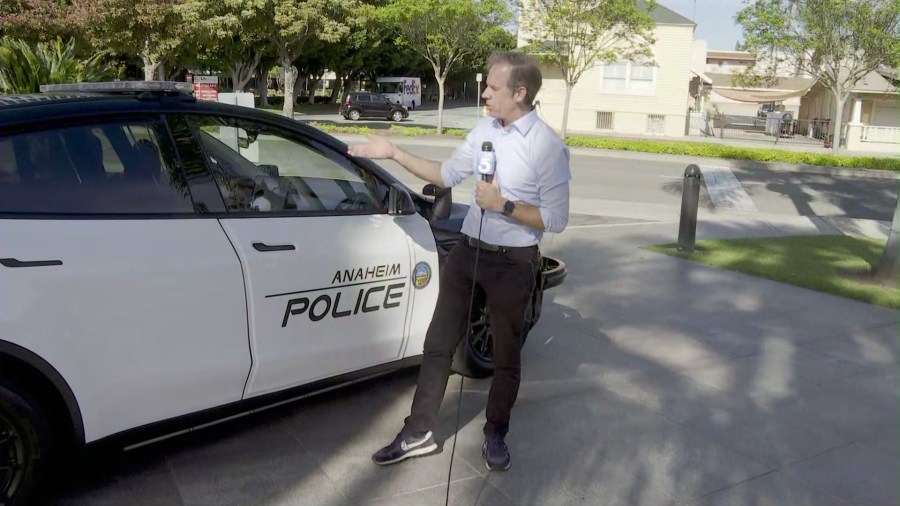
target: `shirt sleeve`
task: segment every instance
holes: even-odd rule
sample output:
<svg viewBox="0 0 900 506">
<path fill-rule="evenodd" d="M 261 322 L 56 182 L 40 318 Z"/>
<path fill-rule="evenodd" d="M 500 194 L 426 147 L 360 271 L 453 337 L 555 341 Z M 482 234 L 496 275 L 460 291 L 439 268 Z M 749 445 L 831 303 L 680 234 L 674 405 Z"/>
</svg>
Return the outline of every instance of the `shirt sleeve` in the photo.
<svg viewBox="0 0 900 506">
<path fill-rule="evenodd" d="M 473 128 L 467 135 L 462 145 L 458 146 L 450 158 L 444 161 L 441 165 L 441 175 L 444 187 L 449 188 L 456 185 L 474 173 L 475 139 L 475 132 L 477 129 Z"/>
<path fill-rule="evenodd" d="M 569 182 L 571 178 L 569 159 L 570 155 L 569 149 L 564 145 L 554 145 L 543 156 L 539 157 L 538 168 L 537 188 L 540 196 L 540 213 L 546 232 L 558 233 L 563 231 L 567 225 L 569 216 L 569 199 L 570 195 Z"/>
</svg>

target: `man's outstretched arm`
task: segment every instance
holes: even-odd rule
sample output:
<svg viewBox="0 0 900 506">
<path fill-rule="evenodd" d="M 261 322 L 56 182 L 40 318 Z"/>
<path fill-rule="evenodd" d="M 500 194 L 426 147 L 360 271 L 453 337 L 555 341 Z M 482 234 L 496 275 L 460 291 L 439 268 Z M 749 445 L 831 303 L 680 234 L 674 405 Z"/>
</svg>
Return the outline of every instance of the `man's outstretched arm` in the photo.
<svg viewBox="0 0 900 506">
<path fill-rule="evenodd" d="M 347 151 L 351 156 L 355 156 L 376 159 L 392 159 L 411 173 L 423 180 L 441 187 L 445 186 L 441 171 L 441 163 L 416 156 L 402 150 L 380 135 L 370 135 L 366 143 L 350 146 Z"/>
</svg>

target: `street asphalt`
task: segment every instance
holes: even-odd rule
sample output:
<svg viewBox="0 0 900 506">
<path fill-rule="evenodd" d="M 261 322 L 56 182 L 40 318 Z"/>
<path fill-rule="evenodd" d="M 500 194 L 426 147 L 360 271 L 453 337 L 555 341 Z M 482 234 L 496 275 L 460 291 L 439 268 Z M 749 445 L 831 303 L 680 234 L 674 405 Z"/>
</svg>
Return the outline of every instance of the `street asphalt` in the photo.
<svg viewBox="0 0 900 506">
<path fill-rule="evenodd" d="M 417 370 L 406 370 L 100 460 L 61 479 L 56 505 L 443 505 L 452 443 L 457 442 L 450 485 L 450 505 L 475 505 L 883 506 L 900 505 L 900 312 L 653 253 L 644 247 L 677 240 L 683 160 L 573 151 L 572 213 L 568 230 L 545 237 L 542 250 L 567 262 L 569 277 L 545 295 L 543 315 L 524 346 L 522 386 L 507 441 L 514 460 L 511 471 L 488 473 L 480 457 L 481 429 L 489 381 L 451 377 L 436 434 L 444 452 L 386 467 L 373 466 L 369 455 L 396 435 L 412 400 Z M 896 178 L 858 178 L 799 170 L 775 171 L 736 162 L 697 160 L 701 167 L 727 167 L 742 184 L 716 196 L 703 188 L 698 238 L 840 233 L 885 237 L 899 188 Z M 406 139 L 401 144 L 412 151 L 439 158 L 451 152 L 454 141 Z M 453 191 L 456 201 L 468 201 L 471 184 Z M 745 193 L 755 209 L 733 207 Z M 461 424 L 454 426 L 461 388 Z M 422 182 L 402 176 L 415 190 Z M 402 175 L 394 164 L 382 165 Z"/>
</svg>

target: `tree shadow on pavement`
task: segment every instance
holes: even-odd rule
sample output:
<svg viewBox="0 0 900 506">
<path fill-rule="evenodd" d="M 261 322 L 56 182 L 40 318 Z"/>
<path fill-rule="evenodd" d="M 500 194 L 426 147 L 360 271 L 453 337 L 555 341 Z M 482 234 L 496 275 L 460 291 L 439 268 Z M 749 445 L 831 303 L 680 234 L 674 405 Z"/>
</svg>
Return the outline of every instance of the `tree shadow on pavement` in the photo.
<svg viewBox="0 0 900 506">
<path fill-rule="evenodd" d="M 890 504 L 900 466 L 896 442 L 898 364 L 900 360 L 898 313 L 638 249 L 672 232 L 638 225 L 616 229 L 578 228 L 556 237 L 554 254 L 566 262 L 570 274 L 563 285 L 546 292 L 542 317 L 524 347 L 522 384 L 507 441 L 515 463 L 507 473 L 487 473 L 480 458 L 481 432 L 489 380 L 464 380 L 460 429 L 455 426 L 460 378 L 450 378 L 437 430 L 445 445 L 441 454 L 382 468 L 371 464 L 370 454 L 393 438 L 409 410 L 417 369 L 395 373 L 125 454 L 105 464 L 111 470 L 81 484 L 58 504 L 110 504 L 110 498 L 133 504 L 164 504 L 147 499 L 149 489 L 178 500 L 166 504 L 392 504 L 443 504 L 452 438 L 457 439 L 450 504 L 568 505 L 627 504 Z"/>
</svg>

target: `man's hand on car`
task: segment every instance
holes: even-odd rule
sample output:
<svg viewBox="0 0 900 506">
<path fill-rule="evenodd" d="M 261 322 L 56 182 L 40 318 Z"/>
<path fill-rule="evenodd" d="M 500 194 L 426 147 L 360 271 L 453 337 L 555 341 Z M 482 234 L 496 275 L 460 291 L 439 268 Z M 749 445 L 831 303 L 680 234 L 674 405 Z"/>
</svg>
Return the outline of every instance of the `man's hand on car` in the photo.
<svg viewBox="0 0 900 506">
<path fill-rule="evenodd" d="M 368 140 L 366 143 L 353 145 L 348 147 L 348 155 L 376 159 L 390 159 L 394 157 L 395 153 L 394 145 L 382 136 L 373 134 L 368 136 Z"/>
</svg>

